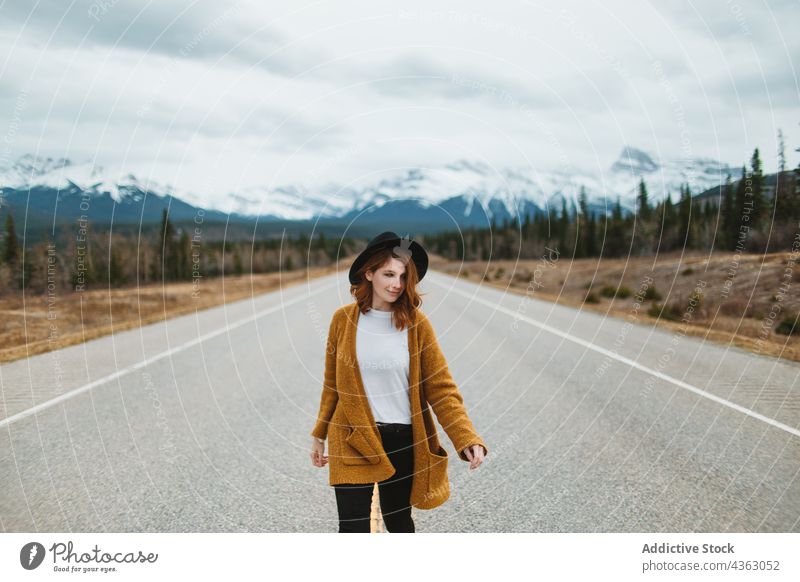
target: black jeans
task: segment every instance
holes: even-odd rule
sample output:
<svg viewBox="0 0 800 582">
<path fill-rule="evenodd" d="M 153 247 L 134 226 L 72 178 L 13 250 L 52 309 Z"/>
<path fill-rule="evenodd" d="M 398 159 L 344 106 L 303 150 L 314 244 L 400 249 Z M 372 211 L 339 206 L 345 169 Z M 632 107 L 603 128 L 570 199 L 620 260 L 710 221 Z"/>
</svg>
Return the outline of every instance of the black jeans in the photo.
<svg viewBox="0 0 800 582">
<path fill-rule="evenodd" d="M 378 483 L 381 512 L 387 531 L 391 533 L 415 533 L 415 528 L 411 513 L 410 498 L 414 468 L 412 425 L 377 423 L 384 449 L 396 471 L 391 477 Z M 370 514 L 374 483 L 368 484 L 344 484 L 334 485 L 339 519 L 339 533 L 370 533 Z"/>
</svg>

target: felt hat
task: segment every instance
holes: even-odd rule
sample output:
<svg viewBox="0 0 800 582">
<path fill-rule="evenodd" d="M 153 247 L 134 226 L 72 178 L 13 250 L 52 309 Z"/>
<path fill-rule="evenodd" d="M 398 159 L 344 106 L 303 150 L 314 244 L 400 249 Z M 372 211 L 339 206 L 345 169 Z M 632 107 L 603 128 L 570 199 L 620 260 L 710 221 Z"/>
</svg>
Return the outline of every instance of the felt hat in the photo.
<svg viewBox="0 0 800 582">
<path fill-rule="evenodd" d="M 409 257 L 414 261 L 420 282 L 425 275 L 428 267 L 428 255 L 424 248 L 417 242 L 409 239 L 408 235 L 402 238 L 392 231 L 386 231 L 373 238 L 368 244 L 365 250 L 361 252 L 351 265 L 349 273 L 349 280 L 352 285 L 357 285 L 360 281 L 356 278 L 356 274 L 374 252 L 387 248 L 394 248 L 394 254 L 403 257 Z"/>
</svg>

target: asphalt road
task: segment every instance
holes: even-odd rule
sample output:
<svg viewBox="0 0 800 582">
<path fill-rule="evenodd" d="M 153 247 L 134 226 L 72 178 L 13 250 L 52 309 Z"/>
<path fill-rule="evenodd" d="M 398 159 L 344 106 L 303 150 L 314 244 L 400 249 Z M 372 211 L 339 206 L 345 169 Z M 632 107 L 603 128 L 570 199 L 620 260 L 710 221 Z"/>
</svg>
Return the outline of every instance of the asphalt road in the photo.
<svg viewBox="0 0 800 582">
<path fill-rule="evenodd" d="M 491 451 L 481 468 L 470 472 L 442 433 L 450 456 L 451 500 L 435 510 L 413 512 L 419 532 L 709 532 L 800 531 L 800 365 L 650 327 L 644 314 L 636 323 L 564 307 L 430 272 L 421 285 L 427 311 L 472 419 Z M 311 429 L 318 408 L 327 328 L 333 310 L 350 301 L 345 272 L 276 292 L 0 366 L 0 526 L 5 531 L 85 532 L 196 531 L 335 532 L 337 516 L 333 491 L 327 484 L 327 469 L 313 468 L 308 456 Z"/>
</svg>

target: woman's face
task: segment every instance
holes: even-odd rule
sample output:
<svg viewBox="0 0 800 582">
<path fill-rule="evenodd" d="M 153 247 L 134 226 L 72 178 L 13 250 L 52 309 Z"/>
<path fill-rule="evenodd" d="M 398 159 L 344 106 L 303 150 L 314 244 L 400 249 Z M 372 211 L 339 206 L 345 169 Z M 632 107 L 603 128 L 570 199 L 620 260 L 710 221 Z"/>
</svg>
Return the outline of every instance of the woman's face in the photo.
<svg viewBox="0 0 800 582">
<path fill-rule="evenodd" d="M 404 263 L 400 260 L 394 257 L 390 257 L 390 259 L 373 273 L 367 272 L 365 277 L 372 282 L 373 290 L 373 294 L 379 299 L 387 303 L 393 303 L 402 293 L 405 289 L 406 281 L 406 268 Z"/>
</svg>

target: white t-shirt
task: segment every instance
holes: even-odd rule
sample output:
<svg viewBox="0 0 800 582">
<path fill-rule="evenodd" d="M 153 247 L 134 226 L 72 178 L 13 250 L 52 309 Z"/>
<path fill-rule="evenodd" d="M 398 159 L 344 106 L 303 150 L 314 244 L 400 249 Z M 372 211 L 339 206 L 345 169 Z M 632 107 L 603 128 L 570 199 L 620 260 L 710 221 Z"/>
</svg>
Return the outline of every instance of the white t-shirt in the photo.
<svg viewBox="0 0 800 582">
<path fill-rule="evenodd" d="M 374 418 L 376 422 L 412 424 L 409 396 L 409 374 L 408 327 L 401 331 L 397 330 L 392 321 L 392 312 L 371 309 L 365 313 L 359 314 L 356 343 L 357 359 L 364 387 Z"/>
</svg>

